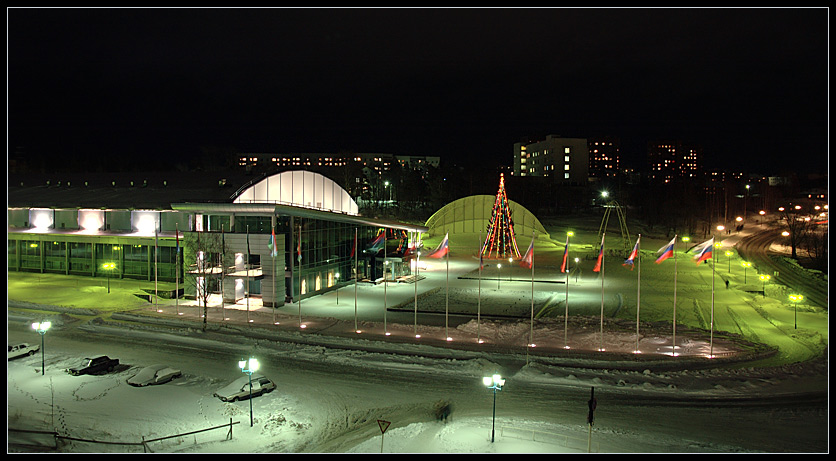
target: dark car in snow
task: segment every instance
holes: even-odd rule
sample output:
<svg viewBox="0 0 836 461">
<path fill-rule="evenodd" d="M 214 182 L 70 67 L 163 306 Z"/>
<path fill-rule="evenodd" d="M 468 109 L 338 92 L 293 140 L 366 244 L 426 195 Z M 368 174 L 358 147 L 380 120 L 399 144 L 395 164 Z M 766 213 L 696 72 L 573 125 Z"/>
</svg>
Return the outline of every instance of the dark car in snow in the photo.
<svg viewBox="0 0 836 461">
<path fill-rule="evenodd" d="M 67 369 L 68 373 L 75 376 L 87 374 L 95 374 L 107 371 L 113 371 L 114 368 L 119 365 L 119 359 L 113 359 L 103 355 L 91 358 L 85 358 L 80 366 Z"/>
</svg>

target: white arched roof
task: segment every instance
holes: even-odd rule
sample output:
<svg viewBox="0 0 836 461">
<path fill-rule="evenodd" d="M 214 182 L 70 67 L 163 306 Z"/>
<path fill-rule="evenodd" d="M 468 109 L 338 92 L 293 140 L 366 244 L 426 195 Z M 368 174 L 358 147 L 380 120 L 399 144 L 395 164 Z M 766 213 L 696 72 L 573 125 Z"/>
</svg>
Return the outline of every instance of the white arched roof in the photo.
<svg viewBox="0 0 836 461">
<path fill-rule="evenodd" d="M 496 197 L 487 195 L 476 195 L 459 199 L 444 206 L 431 216 L 425 223 L 431 236 L 442 235 L 447 232 L 454 234 L 477 234 L 481 231 L 486 234 Z M 509 206 L 511 210 L 515 233 L 517 237 L 530 237 L 535 229 L 539 238 L 548 238 L 548 234 L 542 224 L 531 212 L 521 205 L 509 199 Z"/>
<path fill-rule="evenodd" d="M 267 177 L 243 190 L 233 201 L 233 203 L 276 203 L 356 215 L 358 214 L 358 206 L 346 191 L 329 178 L 315 172 L 297 170 L 284 172 Z"/>
</svg>

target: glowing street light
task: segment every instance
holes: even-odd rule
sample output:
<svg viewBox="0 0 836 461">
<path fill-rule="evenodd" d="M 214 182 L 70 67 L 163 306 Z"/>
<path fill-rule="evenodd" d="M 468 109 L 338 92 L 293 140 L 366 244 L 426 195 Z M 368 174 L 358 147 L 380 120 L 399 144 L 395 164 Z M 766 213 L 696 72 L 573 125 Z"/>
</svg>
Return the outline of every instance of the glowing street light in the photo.
<svg viewBox="0 0 836 461">
<path fill-rule="evenodd" d="M 497 285 L 499 290 L 500 286 L 500 278 L 501 268 L 501 264 L 498 263 L 497 265 L 498 275 L 497 281 L 498 283 Z"/>
<path fill-rule="evenodd" d="M 249 376 L 249 390 L 250 410 L 251 428 L 253 425 L 253 418 L 252 395 L 252 382 L 251 377 L 253 373 L 258 370 L 260 366 L 258 360 L 252 357 L 247 361 L 242 360 L 237 363 L 240 369 Z"/>
<path fill-rule="evenodd" d="M 728 272 L 730 275 L 730 267 L 731 257 L 733 254 L 733 252 L 731 251 L 725 251 L 725 255 L 727 256 L 728 264 Z"/>
<path fill-rule="evenodd" d="M 506 380 L 502 378 L 499 374 L 495 374 L 489 377 L 483 377 L 483 384 L 489 389 L 493 389 L 493 403 L 492 426 L 491 443 L 495 442 L 494 441 L 495 429 L 495 417 L 496 397 L 496 393 L 499 389 L 501 391 L 504 385 Z"/>
<path fill-rule="evenodd" d="M 758 277 L 762 280 L 763 284 L 763 296 L 765 299 L 765 283 L 770 279 L 770 275 L 764 274 L 762 274 Z"/>
<path fill-rule="evenodd" d="M 44 336 L 46 332 L 51 326 L 51 322 L 46 321 L 44 322 L 40 322 L 32 323 L 32 328 L 38 332 L 41 336 L 42 368 L 42 377 L 44 374 Z"/>
<path fill-rule="evenodd" d="M 801 302 L 803 299 L 803 295 L 799 294 L 791 294 L 790 296 L 789 294 L 789 299 L 792 303 L 794 307 L 794 329 L 797 329 L 797 303 Z"/>
<path fill-rule="evenodd" d="M 111 262 L 107 263 L 103 263 L 101 267 L 102 267 L 103 270 L 107 271 L 108 276 L 107 277 L 107 289 L 108 295 L 110 292 L 110 281 L 111 273 L 115 268 L 115 263 Z"/>
<path fill-rule="evenodd" d="M 746 269 L 749 267 L 751 267 L 751 262 L 742 261 L 741 264 L 744 268 L 744 285 L 746 282 Z"/>
</svg>

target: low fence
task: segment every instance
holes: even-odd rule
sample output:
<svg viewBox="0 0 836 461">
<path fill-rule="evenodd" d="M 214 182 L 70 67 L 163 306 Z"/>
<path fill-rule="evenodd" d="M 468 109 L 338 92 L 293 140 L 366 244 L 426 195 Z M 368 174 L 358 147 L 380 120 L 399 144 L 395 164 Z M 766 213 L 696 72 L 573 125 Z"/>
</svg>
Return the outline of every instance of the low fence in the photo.
<svg viewBox="0 0 836 461">
<path fill-rule="evenodd" d="M 501 426 L 500 431 L 500 436 L 537 442 L 554 444 L 578 451 L 598 453 L 600 449 L 599 443 L 595 442 L 589 443 L 589 438 L 582 438 L 531 429 L 526 429 L 514 427 Z"/>
<path fill-rule="evenodd" d="M 137 442 L 120 442 L 97 440 L 66 436 L 53 431 L 45 431 L 27 430 L 8 428 L 9 436 L 8 442 L 10 446 L 14 446 L 45 450 L 45 449 L 58 450 L 59 444 L 62 441 L 78 442 L 107 445 L 132 446 L 137 448 L 142 447 L 144 453 L 153 452 L 149 444 L 219 429 L 228 428 L 225 440 L 232 440 L 232 426 L 241 422 L 235 420 L 234 423 L 230 417 L 229 423 L 221 425 L 173 435 L 148 439 L 142 436 L 142 440 Z M 17 434 L 13 439 L 11 432 Z"/>
</svg>

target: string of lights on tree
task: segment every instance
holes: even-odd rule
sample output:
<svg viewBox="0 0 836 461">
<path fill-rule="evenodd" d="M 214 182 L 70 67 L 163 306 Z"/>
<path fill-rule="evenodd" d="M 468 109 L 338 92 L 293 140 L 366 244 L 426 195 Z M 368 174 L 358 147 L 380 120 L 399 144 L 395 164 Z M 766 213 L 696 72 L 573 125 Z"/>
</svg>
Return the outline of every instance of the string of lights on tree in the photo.
<svg viewBox="0 0 836 461">
<path fill-rule="evenodd" d="M 510 257 L 520 258 L 520 254 L 515 237 L 512 213 L 505 190 L 504 183 L 504 175 L 500 174 L 500 180 L 499 187 L 493 207 L 486 238 L 482 246 L 482 256 L 490 258 L 504 259 Z"/>
</svg>

